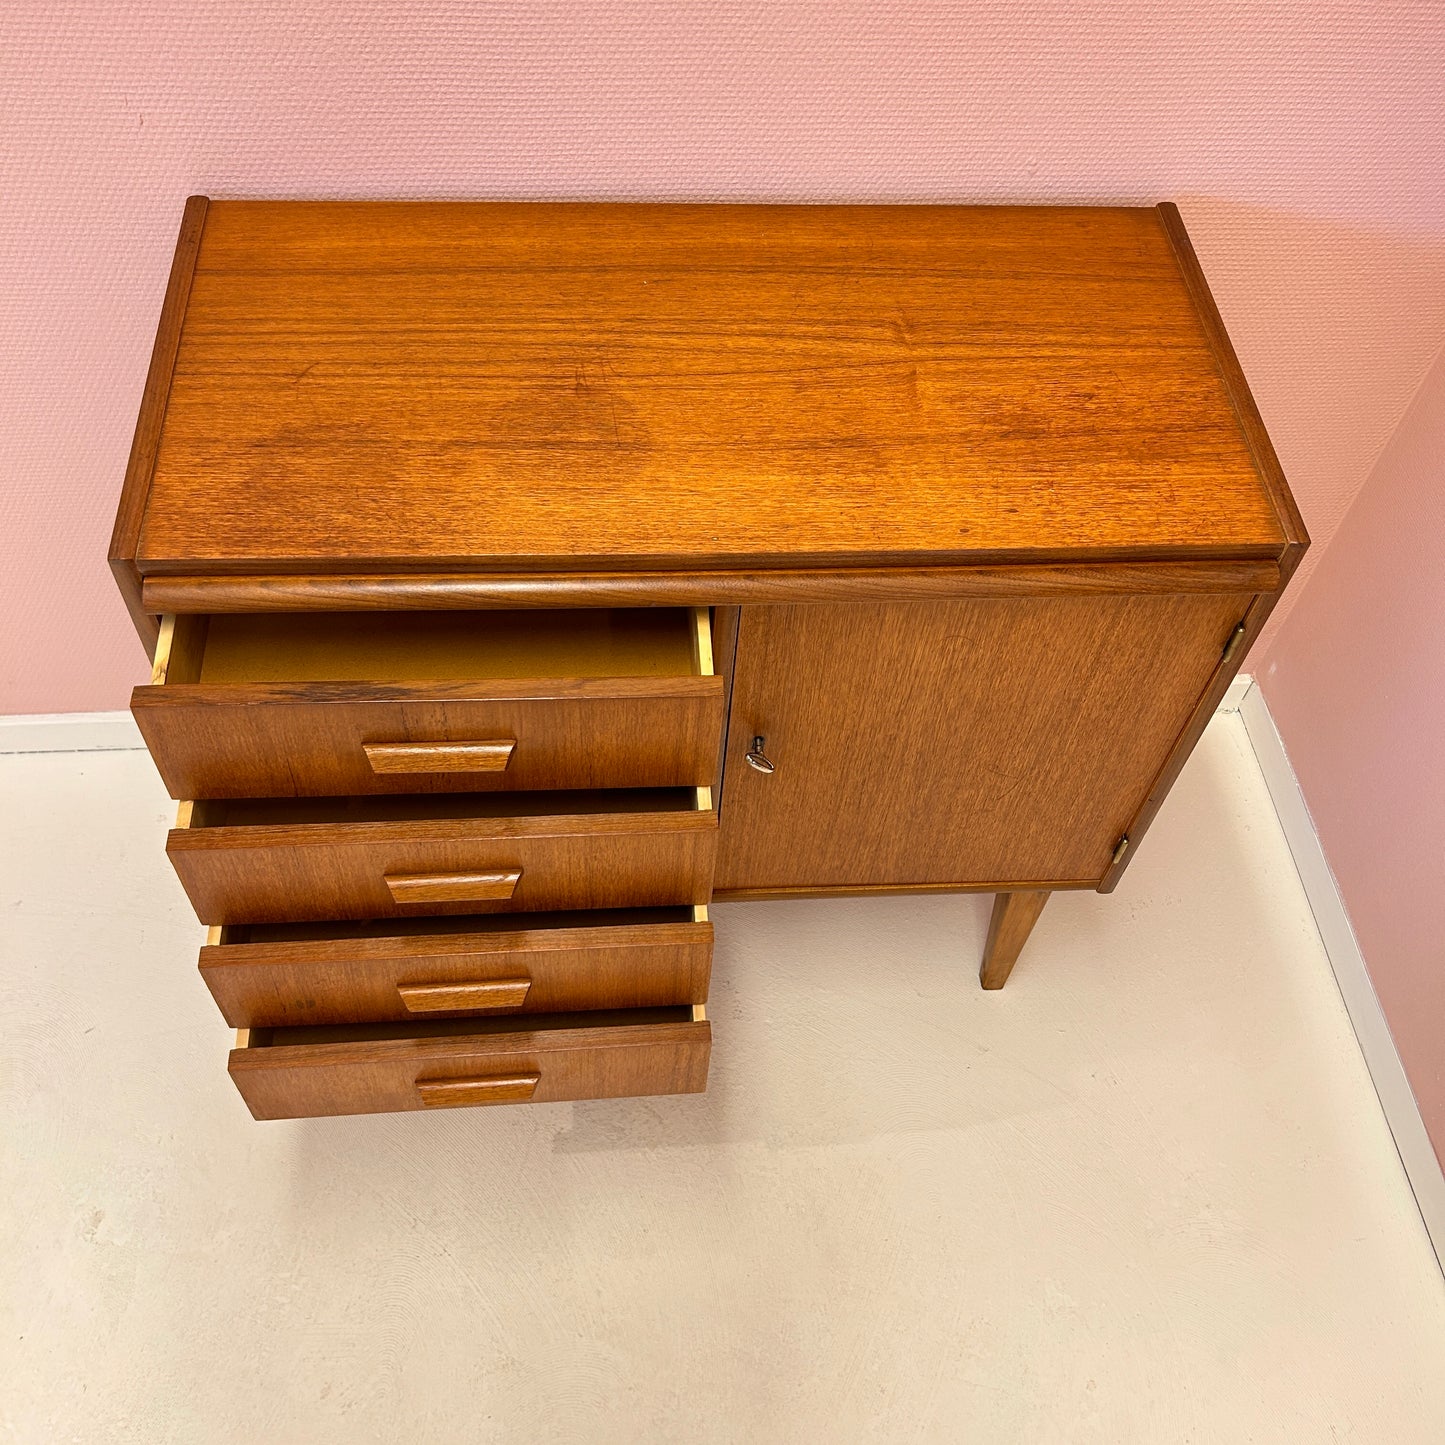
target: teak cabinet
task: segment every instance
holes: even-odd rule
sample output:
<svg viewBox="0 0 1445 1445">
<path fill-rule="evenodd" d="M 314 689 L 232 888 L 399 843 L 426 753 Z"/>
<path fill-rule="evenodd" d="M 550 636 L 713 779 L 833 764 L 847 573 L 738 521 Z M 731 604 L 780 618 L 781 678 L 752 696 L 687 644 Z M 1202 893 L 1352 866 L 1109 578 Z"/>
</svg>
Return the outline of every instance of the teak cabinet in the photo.
<svg viewBox="0 0 1445 1445">
<path fill-rule="evenodd" d="M 229 1071 L 257 1118 L 699 1091 L 707 1084 L 713 899 L 960 889 L 997 895 L 980 977 L 1002 987 L 1051 890 L 1113 888 L 1308 541 L 1176 209 L 187 202 L 114 533 L 110 563 L 155 667 L 132 708 L 180 813 L 167 850 L 209 935 L 200 972 L 238 1036 Z"/>
</svg>

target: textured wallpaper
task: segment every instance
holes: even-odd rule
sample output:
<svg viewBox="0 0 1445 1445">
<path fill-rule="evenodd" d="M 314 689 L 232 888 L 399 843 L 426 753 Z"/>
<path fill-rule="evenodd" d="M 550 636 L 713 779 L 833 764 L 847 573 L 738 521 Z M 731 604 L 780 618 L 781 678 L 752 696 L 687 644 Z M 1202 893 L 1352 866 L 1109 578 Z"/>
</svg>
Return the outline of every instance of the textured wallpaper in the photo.
<svg viewBox="0 0 1445 1445">
<path fill-rule="evenodd" d="M 967 200 L 1179 203 L 1320 552 L 1404 412 L 1445 334 L 1445 7 L 1437 3 L 1210 3 L 1206 0 L 948 5 L 856 0 L 463 0 L 364 5 L 287 0 L 107 0 L 86 4 L 9 0 L 0 10 L 0 548 L 0 712 L 117 708 L 146 669 L 103 559 L 184 196 L 299 196 Z"/>
<path fill-rule="evenodd" d="M 1440 892 L 1445 870 L 1445 753 L 1440 746 L 1445 706 L 1445 502 L 1445 355 L 1443 350 L 1339 530 L 1311 585 L 1265 655 L 1261 683 L 1304 793 L 1438 1157 L 1445 1162 L 1445 982 L 1440 935 Z"/>
</svg>

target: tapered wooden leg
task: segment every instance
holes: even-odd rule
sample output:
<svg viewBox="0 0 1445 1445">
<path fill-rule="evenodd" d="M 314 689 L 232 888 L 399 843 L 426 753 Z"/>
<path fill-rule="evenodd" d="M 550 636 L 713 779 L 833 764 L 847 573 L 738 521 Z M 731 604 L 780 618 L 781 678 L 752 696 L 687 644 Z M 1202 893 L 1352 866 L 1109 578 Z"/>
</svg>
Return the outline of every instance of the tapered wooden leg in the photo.
<svg viewBox="0 0 1445 1445">
<path fill-rule="evenodd" d="M 1037 920 L 1050 896 L 1048 891 L 1000 893 L 996 895 L 980 971 L 981 986 L 987 990 L 997 990 L 1004 986 Z"/>
</svg>

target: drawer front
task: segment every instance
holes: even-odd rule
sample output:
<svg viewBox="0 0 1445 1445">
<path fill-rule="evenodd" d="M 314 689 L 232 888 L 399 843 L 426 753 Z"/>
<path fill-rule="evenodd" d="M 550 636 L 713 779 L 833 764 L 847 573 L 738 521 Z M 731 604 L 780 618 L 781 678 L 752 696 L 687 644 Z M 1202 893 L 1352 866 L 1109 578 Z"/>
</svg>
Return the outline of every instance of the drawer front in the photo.
<svg viewBox="0 0 1445 1445">
<path fill-rule="evenodd" d="M 707 609 L 600 610 L 585 613 L 339 614 L 166 618 L 152 684 L 133 691 L 132 711 L 172 797 L 232 798 L 708 785 L 715 779 L 724 715 L 724 681 L 714 674 Z"/>
<path fill-rule="evenodd" d="M 706 904 L 710 899 L 717 833 L 715 812 L 701 811 L 436 820 L 409 822 L 318 823 L 274 826 L 182 826 L 171 831 L 166 849 L 201 922 L 214 925 L 337 919 L 378 919 L 431 914 L 551 911 Z"/>
<path fill-rule="evenodd" d="M 169 792 L 175 798 L 291 796 L 706 785 L 716 773 L 723 717 L 723 683 L 719 677 L 357 687 L 351 684 L 150 687 L 135 689 L 132 711 Z"/>
<path fill-rule="evenodd" d="M 507 920 L 511 928 L 484 932 L 434 931 L 373 936 L 308 936 L 252 941 L 247 930 L 213 930 L 217 937 L 201 950 L 199 969 L 227 1022 L 236 1028 L 410 1020 L 470 1014 L 545 1013 L 705 1003 L 707 995 L 713 943 L 712 927 L 699 907 L 695 921 L 599 926 L 528 927 L 526 919 Z M 240 933 L 245 941 L 229 941 L 230 932 Z"/>
<path fill-rule="evenodd" d="M 702 1092 L 706 1086 L 710 1049 L 710 1026 L 696 1009 L 692 1021 L 636 1023 L 471 1035 L 440 1035 L 419 1031 L 415 1036 L 343 1042 L 297 1043 L 261 1042 L 255 1032 L 230 1054 L 229 1071 L 255 1119 L 274 1119 L 388 1112 L 498 1103 L 533 1103 Z M 307 1031 L 277 1030 L 276 1038 Z"/>
</svg>

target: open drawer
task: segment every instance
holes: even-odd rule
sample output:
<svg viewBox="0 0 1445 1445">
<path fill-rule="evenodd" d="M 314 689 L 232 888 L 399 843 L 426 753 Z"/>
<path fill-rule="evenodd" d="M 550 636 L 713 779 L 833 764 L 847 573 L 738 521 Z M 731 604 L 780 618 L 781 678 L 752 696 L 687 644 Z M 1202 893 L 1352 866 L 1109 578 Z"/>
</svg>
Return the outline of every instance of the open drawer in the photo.
<svg viewBox="0 0 1445 1445">
<path fill-rule="evenodd" d="M 543 1102 L 702 1092 L 706 1086 L 710 1052 L 710 1027 L 701 1006 L 602 1013 L 344 1026 L 282 1028 L 241 1031 L 229 1061 L 229 1071 L 255 1119 L 273 1119 L 400 1111 L 482 1104 Z"/>
<path fill-rule="evenodd" d="M 433 914 L 551 911 L 706 904 L 710 898 L 718 826 L 709 788 L 624 791 L 207 800 L 183 803 L 167 844 L 168 854 L 202 923 L 232 924 L 392 918 Z"/>
<path fill-rule="evenodd" d="M 134 689 L 131 709 L 172 797 L 268 797 L 497 790 L 694 786 L 715 780 L 723 719 L 723 683 L 714 673 L 708 609 L 602 609 L 439 612 L 260 613 L 175 616 L 163 619 L 151 685 Z"/>
<path fill-rule="evenodd" d="M 545 1013 L 601 1009 L 630 1009 L 706 1002 L 714 937 L 705 907 L 619 910 L 588 913 L 419 918 L 406 920 L 215 927 L 200 955 L 200 972 L 227 1022 L 236 1028 L 414 1020 L 466 1014 Z"/>
</svg>

